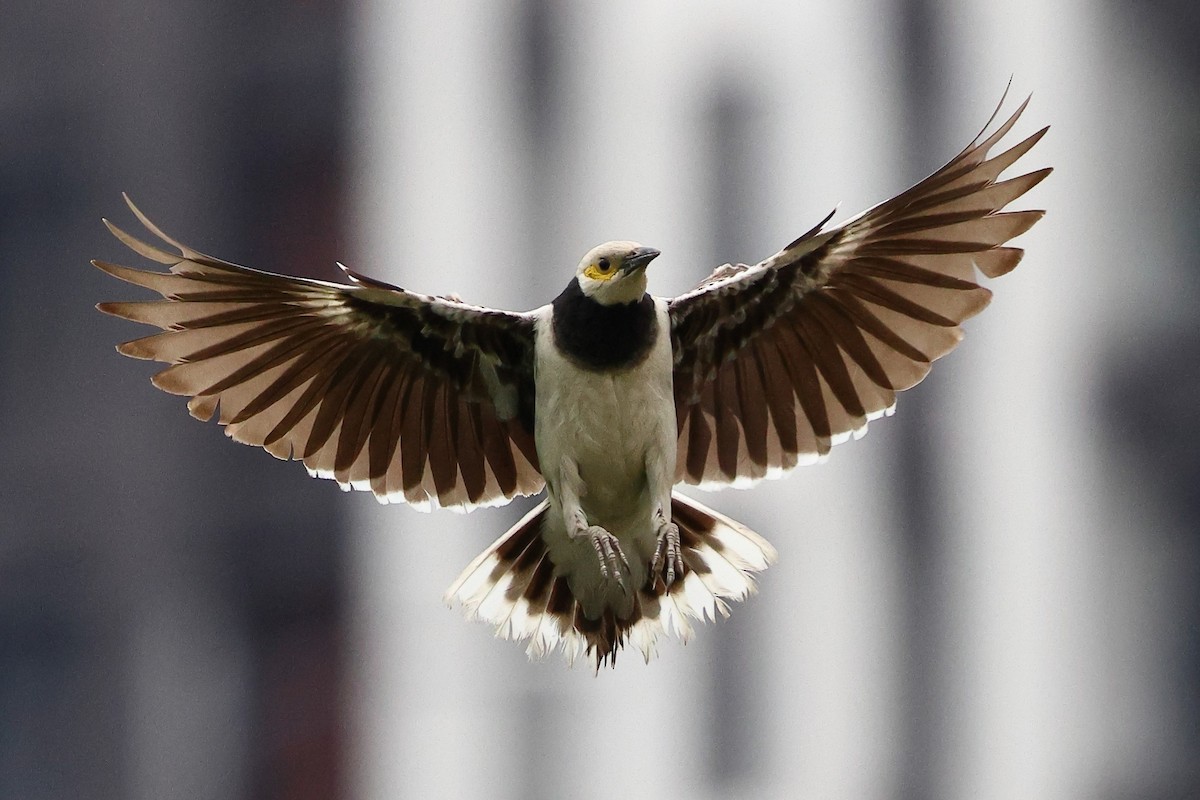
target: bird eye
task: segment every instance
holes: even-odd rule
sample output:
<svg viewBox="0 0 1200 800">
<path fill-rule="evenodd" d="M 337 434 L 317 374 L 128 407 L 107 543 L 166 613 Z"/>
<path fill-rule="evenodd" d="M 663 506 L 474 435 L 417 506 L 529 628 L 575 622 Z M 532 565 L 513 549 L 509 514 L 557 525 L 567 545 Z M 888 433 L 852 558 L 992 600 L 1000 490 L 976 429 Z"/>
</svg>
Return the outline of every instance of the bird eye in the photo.
<svg viewBox="0 0 1200 800">
<path fill-rule="evenodd" d="M 611 268 L 611 261 L 606 257 L 600 259 L 598 263 L 599 269 L 603 272 L 608 272 Z"/>
</svg>

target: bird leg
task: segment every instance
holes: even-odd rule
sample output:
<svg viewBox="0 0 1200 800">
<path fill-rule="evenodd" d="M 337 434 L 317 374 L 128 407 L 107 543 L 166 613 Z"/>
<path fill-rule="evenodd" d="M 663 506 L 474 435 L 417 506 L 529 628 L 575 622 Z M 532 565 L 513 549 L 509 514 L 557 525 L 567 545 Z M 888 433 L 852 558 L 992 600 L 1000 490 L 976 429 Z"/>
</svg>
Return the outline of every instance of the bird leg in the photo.
<svg viewBox="0 0 1200 800">
<path fill-rule="evenodd" d="M 618 584 L 624 587 L 624 579 L 622 569 L 626 572 L 630 572 L 630 567 L 616 537 L 601 526 L 587 526 L 585 533 L 589 538 L 599 560 L 601 574 L 606 578 L 615 579 Z"/>
<path fill-rule="evenodd" d="M 666 571 L 664 578 L 665 585 L 669 590 L 677 576 L 682 578 L 683 564 L 679 530 L 676 524 L 668 520 L 663 510 L 660 506 L 655 515 L 657 544 L 650 568 L 650 586 L 656 581 L 660 569 L 665 563 Z"/>
<path fill-rule="evenodd" d="M 671 500 L 671 490 L 675 465 L 673 458 L 664 458 L 664 452 L 674 456 L 673 437 L 670 441 L 671 447 L 666 450 L 651 447 L 647 449 L 645 465 L 648 485 L 659 497 L 652 520 L 656 535 L 656 547 L 650 566 L 648 584 L 652 591 L 664 564 L 666 569 L 664 577 L 665 586 L 669 589 L 677 577 L 682 577 L 683 567 L 679 528 L 670 518 Z M 675 433 L 673 424 L 670 432 Z"/>
<path fill-rule="evenodd" d="M 572 460 L 564 459 L 561 484 L 558 492 L 568 535 L 575 539 L 587 537 L 596 553 L 602 577 L 613 579 L 624 588 L 624 573 L 630 573 L 630 566 L 616 536 L 601 526 L 590 524 L 581 506 L 579 498 L 585 491 L 577 466 Z"/>
</svg>

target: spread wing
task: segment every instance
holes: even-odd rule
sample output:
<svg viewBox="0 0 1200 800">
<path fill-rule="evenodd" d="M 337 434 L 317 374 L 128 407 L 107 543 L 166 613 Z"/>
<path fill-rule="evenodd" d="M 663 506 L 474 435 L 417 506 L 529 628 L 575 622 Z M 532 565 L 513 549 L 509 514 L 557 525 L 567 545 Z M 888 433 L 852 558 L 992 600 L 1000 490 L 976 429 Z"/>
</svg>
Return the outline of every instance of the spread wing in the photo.
<svg viewBox="0 0 1200 800">
<path fill-rule="evenodd" d="M 115 236 L 140 255 L 171 267 L 169 272 L 146 271 L 100 262 L 94 265 L 117 278 L 159 292 L 164 301 L 100 303 L 102 312 L 159 327 L 165 331 L 118 346 L 126 356 L 172 364 L 151 379 L 161 390 L 188 397 L 191 415 L 207 421 L 219 407 L 219 422 L 234 440 L 262 447 L 278 458 L 303 460 L 311 475 L 336 479 L 344 488 L 369 489 L 383 502 L 405 502 L 424 509 L 440 506 L 462 509 L 504 503 L 516 496 L 536 493 L 544 486 L 533 442 L 533 318 L 413 293 L 346 271 L 354 285 L 342 285 L 256 271 L 209 257 L 168 238 L 130 203 L 130 207 L 149 231 L 180 252 L 176 255 L 132 237 L 106 221 Z"/>
<path fill-rule="evenodd" d="M 976 283 L 976 269 L 992 279 L 1015 268 L 1024 251 L 1003 244 L 1029 229 L 1045 212 L 1000 210 L 1047 177 L 1049 168 L 999 182 L 996 178 L 1043 137 L 1046 127 L 996 157 L 988 154 L 1022 114 L 1028 99 L 993 133 L 984 137 L 996 115 L 973 142 L 946 165 L 910 189 L 834 229 L 822 231 L 825 221 L 759 265 L 722 266 L 694 290 L 669 302 L 678 438 L 677 481 L 710 486 L 748 483 L 820 459 L 837 443 L 864 434 L 868 421 L 893 411 L 896 392 L 917 384 L 928 372 L 933 361 L 953 349 L 962 338 L 960 323 L 984 309 L 992 293 Z"/>
</svg>

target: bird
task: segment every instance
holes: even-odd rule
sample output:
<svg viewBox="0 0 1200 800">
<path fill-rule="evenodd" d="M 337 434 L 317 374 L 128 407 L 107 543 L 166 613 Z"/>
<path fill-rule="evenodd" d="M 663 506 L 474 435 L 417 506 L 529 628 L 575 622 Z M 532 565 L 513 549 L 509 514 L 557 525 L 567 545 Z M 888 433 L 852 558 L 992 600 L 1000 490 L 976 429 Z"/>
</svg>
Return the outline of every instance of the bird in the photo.
<svg viewBox="0 0 1200 800">
<path fill-rule="evenodd" d="M 216 415 L 227 436 L 283 459 L 301 460 L 311 475 L 420 509 L 471 510 L 541 493 L 546 497 L 465 568 L 444 597 L 539 658 L 559 650 L 572 664 L 581 655 L 611 666 L 627 644 L 650 662 L 662 637 L 691 638 L 695 623 L 729 616 L 731 605 L 755 592 L 757 576 L 778 558 L 772 544 L 748 527 L 676 490 L 745 487 L 826 458 L 834 445 L 863 435 L 869 422 L 894 411 L 897 393 L 918 383 L 962 339 L 961 323 L 984 309 L 992 295 L 978 280 L 1003 276 L 1016 267 L 1024 251 L 1007 243 L 1042 219 L 1044 210 L 1004 210 L 1052 172 L 1049 167 L 1002 180 L 999 176 L 1043 138 L 1048 126 L 992 156 L 1029 104 L 1029 97 L 993 130 L 1004 99 L 972 142 L 927 179 L 839 225 L 827 227 L 835 212 L 758 264 L 723 264 L 683 295 L 667 299 L 648 293 L 648 268 L 661 251 L 629 241 L 611 241 L 586 252 L 559 296 L 534 310 L 518 313 L 472 305 L 452 295 L 421 295 L 339 265 L 349 282 L 339 283 L 267 273 L 207 256 L 166 235 L 125 196 L 128 207 L 157 243 L 140 240 L 104 219 L 115 238 L 167 271 L 91 262 L 111 276 L 157 293 L 162 299 L 99 303 L 99 311 L 162 330 L 117 346 L 121 355 L 167 363 L 151 382 L 168 393 L 187 397 L 190 415 L 206 422 Z"/>
</svg>

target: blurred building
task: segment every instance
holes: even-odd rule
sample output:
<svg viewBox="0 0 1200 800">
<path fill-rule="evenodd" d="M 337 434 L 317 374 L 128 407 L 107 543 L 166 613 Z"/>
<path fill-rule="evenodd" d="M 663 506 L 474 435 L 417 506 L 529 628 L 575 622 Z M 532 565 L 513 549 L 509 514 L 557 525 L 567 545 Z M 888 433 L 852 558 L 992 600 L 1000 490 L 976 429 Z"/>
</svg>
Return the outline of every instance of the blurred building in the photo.
<svg viewBox="0 0 1200 800">
<path fill-rule="evenodd" d="M 691 4 L 217 2 L 18 4 L 0 28 L 0 264 L 0 704 L 0 798 L 610 797 L 1169 798 L 1200 796 L 1200 441 L 1186 411 L 1200 379 L 1197 249 L 1200 14 L 1188 3 L 947 2 Z M 111 345 L 142 333 L 90 307 L 133 292 L 85 265 L 93 257 L 131 263 L 98 218 L 136 226 L 119 199 L 125 190 L 170 233 L 204 251 L 264 269 L 336 280 L 335 259 L 387 281 L 519 309 L 556 295 L 582 251 L 603 239 L 633 238 L 663 249 L 651 289 L 682 292 L 718 263 L 765 257 L 841 203 L 839 220 L 897 192 L 937 167 L 975 135 L 1011 74 L 1016 95 L 1035 94 L 1018 134 L 1054 125 L 1027 163 L 1057 170 L 1026 202 L 1051 212 L 1021 243 L 1029 252 L 959 348 L 862 441 L 836 448 L 828 463 L 754 489 L 705 499 L 769 537 L 782 554 L 753 598 L 684 647 L 667 641 L 649 668 L 630 654 L 612 674 L 527 661 L 521 649 L 440 605 L 445 586 L 525 508 L 430 516 L 348 495 L 188 419 L 183 402 L 149 387 L 153 367 L 118 358 Z"/>
</svg>

